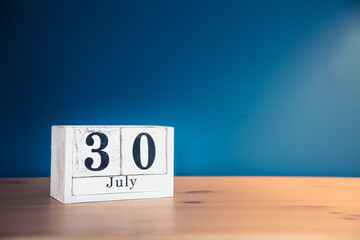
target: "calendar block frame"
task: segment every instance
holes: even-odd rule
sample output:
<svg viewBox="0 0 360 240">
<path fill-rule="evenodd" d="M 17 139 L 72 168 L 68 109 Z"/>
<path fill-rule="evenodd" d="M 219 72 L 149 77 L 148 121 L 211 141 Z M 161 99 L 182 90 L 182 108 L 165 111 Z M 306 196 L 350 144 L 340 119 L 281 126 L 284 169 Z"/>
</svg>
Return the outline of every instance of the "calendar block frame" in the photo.
<svg viewBox="0 0 360 240">
<path fill-rule="evenodd" d="M 49 195 L 63 203 L 70 203 L 119 200 L 136 199 L 152 198 L 169 197 L 173 197 L 174 175 L 174 127 L 152 126 L 134 126 L 120 125 L 114 126 L 110 125 L 100 126 L 83 126 L 85 125 L 73 126 L 58 125 L 52 126 L 51 143 L 51 168 L 50 191 Z M 79 128 L 120 128 L 120 137 L 124 128 L 158 128 L 165 129 L 166 137 L 166 166 L 167 170 L 164 174 L 134 175 L 143 180 L 147 183 L 136 191 L 105 190 L 97 193 L 93 188 L 89 188 L 89 184 L 96 187 L 99 183 L 104 181 L 104 177 L 99 176 L 77 177 L 73 177 L 73 160 L 74 162 L 73 152 L 75 147 L 74 140 L 75 130 Z M 125 178 L 130 181 L 126 175 L 113 175 L 113 177 Z M 120 159 L 122 162 L 124 159 Z"/>
</svg>

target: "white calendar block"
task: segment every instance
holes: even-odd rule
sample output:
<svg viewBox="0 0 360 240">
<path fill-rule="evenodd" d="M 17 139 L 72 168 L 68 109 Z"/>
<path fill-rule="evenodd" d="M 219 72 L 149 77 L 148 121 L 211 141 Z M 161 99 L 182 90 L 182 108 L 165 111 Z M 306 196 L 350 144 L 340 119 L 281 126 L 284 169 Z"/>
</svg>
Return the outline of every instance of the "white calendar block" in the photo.
<svg viewBox="0 0 360 240">
<path fill-rule="evenodd" d="M 50 195 L 61 202 L 67 203 L 118 200 L 163 197 L 173 197 L 173 154 L 174 132 L 172 127 L 150 126 L 52 126 L 51 177 Z"/>
<path fill-rule="evenodd" d="M 73 177 L 98 176 L 103 176 L 120 175 L 120 129 L 108 127 L 108 128 L 80 127 L 74 129 L 73 165 Z M 103 161 L 105 157 L 108 161 Z"/>
<path fill-rule="evenodd" d="M 167 167 L 166 164 L 166 130 L 163 128 L 123 128 L 122 131 L 121 141 L 122 147 L 122 157 L 124 160 L 122 163 L 122 173 L 126 175 L 133 175 L 166 174 Z"/>
<path fill-rule="evenodd" d="M 127 175 L 123 176 L 99 177 L 95 178 L 91 177 L 81 178 L 74 178 L 73 183 L 73 196 L 89 195 L 98 194 L 121 193 L 127 193 L 131 191 L 131 193 L 140 192 L 148 192 L 149 190 L 153 192 L 159 191 L 159 192 L 170 187 L 171 182 L 167 180 L 167 175 L 150 175 L 130 176 Z"/>
</svg>

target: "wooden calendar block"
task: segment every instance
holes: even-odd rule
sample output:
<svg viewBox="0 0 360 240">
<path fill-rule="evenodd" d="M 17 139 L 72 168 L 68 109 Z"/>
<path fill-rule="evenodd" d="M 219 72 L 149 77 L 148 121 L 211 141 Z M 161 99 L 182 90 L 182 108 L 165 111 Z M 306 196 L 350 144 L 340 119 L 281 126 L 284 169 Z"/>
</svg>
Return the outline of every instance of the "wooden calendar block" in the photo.
<svg viewBox="0 0 360 240">
<path fill-rule="evenodd" d="M 133 175 L 166 174 L 166 130 L 163 128 L 133 128 L 123 128 L 122 131 L 121 142 L 123 151 L 122 152 L 122 157 L 124 160 L 122 164 L 122 173 L 126 175 Z"/>
<path fill-rule="evenodd" d="M 50 195 L 56 199 L 64 203 L 133 199 L 163 197 L 173 197 L 173 151 L 174 133 L 172 127 L 150 126 L 52 126 L 51 176 L 51 184 Z"/>
<path fill-rule="evenodd" d="M 74 128 L 74 134 L 73 139 L 74 143 L 73 152 L 73 177 L 98 176 L 120 175 L 120 129 L 109 127 L 107 128 L 82 127 L 78 128 Z"/>
</svg>

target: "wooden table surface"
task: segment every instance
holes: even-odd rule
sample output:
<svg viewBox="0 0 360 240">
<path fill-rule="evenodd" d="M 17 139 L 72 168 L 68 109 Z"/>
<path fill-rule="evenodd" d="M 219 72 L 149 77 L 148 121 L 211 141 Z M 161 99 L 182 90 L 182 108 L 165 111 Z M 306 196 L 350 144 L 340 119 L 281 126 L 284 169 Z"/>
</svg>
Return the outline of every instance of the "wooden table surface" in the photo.
<svg viewBox="0 0 360 240">
<path fill-rule="evenodd" d="M 342 239 L 360 239 L 360 178 L 284 177 L 175 177 L 175 198 L 152 199 L 72 204 L 65 205 L 49 197 L 49 178 L 0 178 L 0 238 L 5 239 L 226 239 Z"/>
</svg>

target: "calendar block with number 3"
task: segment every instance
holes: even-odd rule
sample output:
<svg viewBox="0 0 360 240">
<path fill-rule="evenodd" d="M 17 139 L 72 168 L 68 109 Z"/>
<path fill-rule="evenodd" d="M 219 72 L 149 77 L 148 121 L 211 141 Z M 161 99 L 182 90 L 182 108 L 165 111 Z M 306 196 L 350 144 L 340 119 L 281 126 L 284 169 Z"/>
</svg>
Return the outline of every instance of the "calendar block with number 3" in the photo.
<svg viewBox="0 0 360 240">
<path fill-rule="evenodd" d="M 51 184 L 50 195 L 56 199 L 64 203 L 119 200 L 147 198 L 168 197 L 173 197 L 173 165 L 174 143 L 174 132 L 172 127 L 150 126 L 52 126 L 51 172 Z"/>
</svg>

